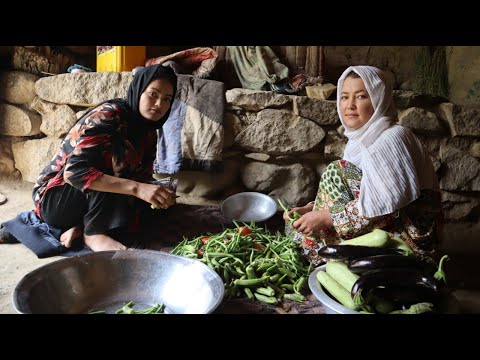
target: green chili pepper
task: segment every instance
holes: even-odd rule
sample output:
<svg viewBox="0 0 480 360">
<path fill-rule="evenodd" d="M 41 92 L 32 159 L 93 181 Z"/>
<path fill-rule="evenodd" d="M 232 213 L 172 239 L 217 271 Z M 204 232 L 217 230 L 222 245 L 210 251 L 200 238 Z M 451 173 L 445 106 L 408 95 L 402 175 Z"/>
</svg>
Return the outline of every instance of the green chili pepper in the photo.
<svg viewBox="0 0 480 360">
<path fill-rule="evenodd" d="M 290 210 L 281 202 L 280 198 L 277 198 L 277 200 L 280 205 L 284 211 L 285 212 L 286 212 L 291 226 L 296 220 L 300 219 L 301 215 L 297 212 L 293 212 L 293 217 L 290 216 L 289 213 Z"/>
</svg>

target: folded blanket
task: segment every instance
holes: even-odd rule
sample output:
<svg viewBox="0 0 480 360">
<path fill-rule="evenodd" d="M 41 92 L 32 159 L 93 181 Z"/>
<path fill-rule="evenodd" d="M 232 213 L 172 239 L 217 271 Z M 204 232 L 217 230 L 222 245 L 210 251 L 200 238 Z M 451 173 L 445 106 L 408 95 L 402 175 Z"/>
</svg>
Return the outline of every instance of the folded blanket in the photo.
<svg viewBox="0 0 480 360">
<path fill-rule="evenodd" d="M 218 61 L 218 54 L 214 49 L 206 47 L 199 47 L 181 51 L 168 55 L 147 60 L 145 65 L 148 66 L 158 64 L 164 64 L 167 62 L 174 62 L 179 66 L 173 66 L 174 70 L 182 69 L 183 70 L 176 73 L 187 74 L 191 74 L 199 78 L 208 78 L 213 71 Z"/>
<path fill-rule="evenodd" d="M 37 255 L 38 259 L 57 255 L 68 256 L 74 256 L 93 251 L 84 244 L 78 248 L 70 249 L 63 246 L 60 241 L 61 230 L 50 226 L 37 217 L 33 211 L 25 211 L 20 213 L 13 219 L 1 224 L 12 235 Z"/>
<path fill-rule="evenodd" d="M 224 129 L 223 124 L 225 101 L 225 90 L 222 82 L 197 78 L 191 75 L 178 75 L 178 88 L 177 95 L 172 105 L 172 109 L 169 117 L 161 129 L 157 130 L 158 139 L 156 159 L 154 163 L 154 172 L 161 174 L 174 174 L 181 170 L 220 171 L 223 167 L 222 156 Z"/>
</svg>

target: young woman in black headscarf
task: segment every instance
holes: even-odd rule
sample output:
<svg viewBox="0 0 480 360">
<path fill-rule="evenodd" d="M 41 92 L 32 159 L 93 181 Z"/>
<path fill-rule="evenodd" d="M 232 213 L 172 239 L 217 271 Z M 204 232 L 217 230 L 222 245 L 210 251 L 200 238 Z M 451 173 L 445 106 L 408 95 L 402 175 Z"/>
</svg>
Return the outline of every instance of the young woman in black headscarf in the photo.
<svg viewBox="0 0 480 360">
<path fill-rule="evenodd" d="M 125 99 L 114 99 L 103 102 L 82 116 L 65 137 L 57 154 L 39 175 L 33 191 L 33 198 L 36 206 L 35 213 L 50 226 L 62 229 L 61 242 L 65 247 L 70 247 L 75 239 L 83 237 L 86 245 L 95 251 L 126 249 L 124 245 L 112 237 L 112 232 L 131 226 L 132 215 L 131 210 L 132 198 L 136 197 L 158 208 L 168 208 L 176 202 L 171 189 L 147 183 L 152 180 L 153 164 L 157 140 L 156 130 L 162 126 L 168 117 L 176 91 L 177 79 L 173 69 L 158 65 L 138 69 L 134 76 Z"/>
</svg>

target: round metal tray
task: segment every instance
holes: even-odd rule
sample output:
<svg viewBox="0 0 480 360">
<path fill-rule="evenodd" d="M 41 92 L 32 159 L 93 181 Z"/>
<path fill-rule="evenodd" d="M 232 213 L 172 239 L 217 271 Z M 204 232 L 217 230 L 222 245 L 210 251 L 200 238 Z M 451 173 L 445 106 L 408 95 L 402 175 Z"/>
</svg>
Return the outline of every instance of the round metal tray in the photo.
<svg viewBox="0 0 480 360">
<path fill-rule="evenodd" d="M 257 192 L 243 192 L 231 196 L 224 200 L 221 206 L 221 211 L 226 218 L 243 222 L 250 222 L 252 221 L 259 222 L 267 220 L 273 216 L 277 211 L 277 205 L 274 199 L 267 195 Z"/>
</svg>

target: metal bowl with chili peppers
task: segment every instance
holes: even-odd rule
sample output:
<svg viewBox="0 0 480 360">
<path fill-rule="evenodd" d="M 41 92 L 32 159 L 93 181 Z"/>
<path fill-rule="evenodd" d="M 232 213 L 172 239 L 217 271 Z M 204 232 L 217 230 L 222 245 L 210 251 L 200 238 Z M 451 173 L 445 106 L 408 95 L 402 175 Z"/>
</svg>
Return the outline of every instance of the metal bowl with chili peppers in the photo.
<svg viewBox="0 0 480 360">
<path fill-rule="evenodd" d="M 25 275 L 16 286 L 13 295 L 13 303 L 17 312 L 27 314 L 74 314 L 101 313 L 114 314 L 119 312 L 133 314 L 159 313 L 172 314 L 211 314 L 219 305 L 223 299 L 225 290 L 222 280 L 218 274 L 200 261 L 160 251 L 148 250 L 120 250 L 118 251 L 103 251 L 62 259 L 43 266 Z"/>
<path fill-rule="evenodd" d="M 267 220 L 273 216 L 277 211 L 277 206 L 274 199 L 267 195 L 257 192 L 243 192 L 231 196 L 224 200 L 221 206 L 221 210 L 224 216 L 230 219 L 245 222 L 259 222 Z"/>
</svg>

